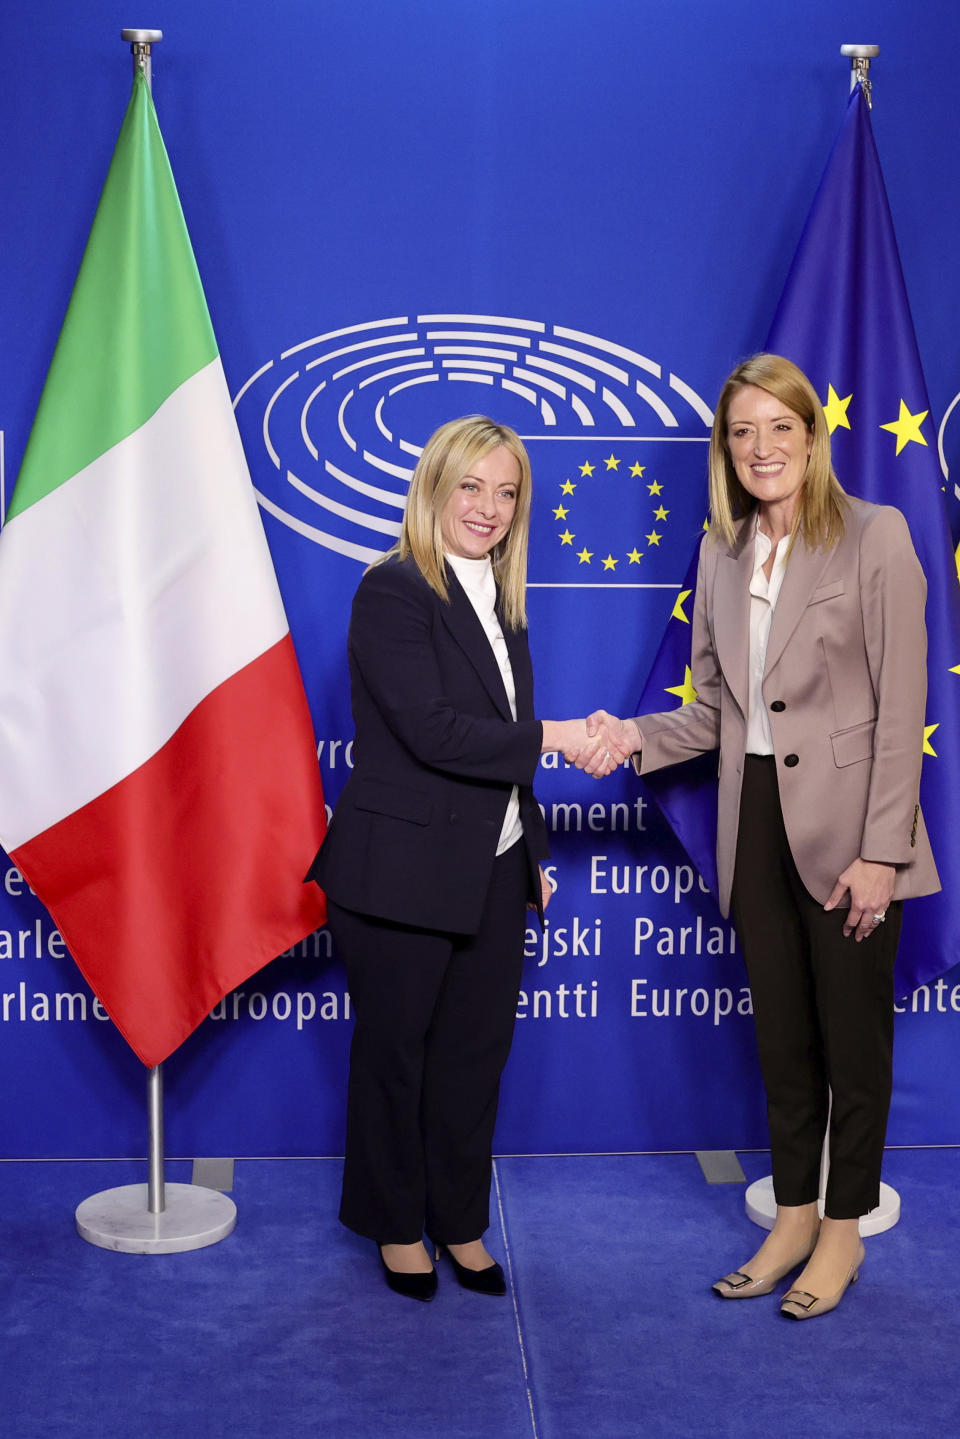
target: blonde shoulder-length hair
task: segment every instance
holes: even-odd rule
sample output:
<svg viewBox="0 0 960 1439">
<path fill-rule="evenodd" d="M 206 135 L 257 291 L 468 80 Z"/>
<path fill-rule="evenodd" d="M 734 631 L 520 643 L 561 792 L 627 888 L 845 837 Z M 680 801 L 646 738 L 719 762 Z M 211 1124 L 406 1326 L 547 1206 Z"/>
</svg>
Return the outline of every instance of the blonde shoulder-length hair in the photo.
<svg viewBox="0 0 960 1439">
<path fill-rule="evenodd" d="M 532 479 L 529 458 L 521 440 L 513 430 L 481 415 L 471 415 L 447 422 L 430 435 L 414 471 L 397 544 L 384 556 L 412 557 L 428 584 L 446 602 L 449 597 L 442 531 L 442 512 L 457 486 L 477 462 L 501 445 L 513 455 L 518 465 L 516 505 L 513 520 L 505 537 L 490 554 L 499 590 L 504 620 L 510 630 L 526 627 L 525 592 Z"/>
<path fill-rule="evenodd" d="M 811 448 L 790 540 L 791 549 L 799 534 L 808 549 L 831 549 L 843 537 L 848 500 L 832 468 L 829 430 L 821 404 L 809 379 L 793 362 L 777 354 L 761 353 L 750 357 L 737 366 L 723 386 L 716 408 L 709 447 L 710 530 L 713 537 L 722 537 L 730 546 L 735 542 L 737 521 L 755 509 L 756 501 L 738 481 L 728 445 L 728 415 L 733 396 L 745 386 L 756 386 L 768 392 L 801 418 L 811 438 Z"/>
</svg>

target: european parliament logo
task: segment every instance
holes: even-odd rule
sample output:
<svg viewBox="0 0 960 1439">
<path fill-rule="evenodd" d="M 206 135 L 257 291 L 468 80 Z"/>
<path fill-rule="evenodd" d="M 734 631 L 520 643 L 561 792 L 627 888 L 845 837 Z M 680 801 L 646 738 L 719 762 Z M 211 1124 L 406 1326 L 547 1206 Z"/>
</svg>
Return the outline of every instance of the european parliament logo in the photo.
<svg viewBox="0 0 960 1439">
<path fill-rule="evenodd" d="M 960 501 L 960 392 L 958 392 L 949 403 L 944 413 L 938 433 L 938 456 L 944 480 L 949 482 L 952 468 L 954 473 L 952 496 L 955 501 Z M 960 557 L 958 557 L 958 573 L 960 573 Z"/>
<path fill-rule="evenodd" d="M 392 317 L 340 328 L 298 343 L 256 369 L 233 400 L 245 439 L 261 508 L 309 541 L 367 565 L 391 546 L 397 535 L 411 475 L 426 438 L 440 423 L 458 415 L 482 411 L 518 430 L 530 450 L 534 479 L 529 576 L 531 585 L 593 588 L 675 586 L 703 520 L 710 409 L 693 388 L 661 364 L 622 344 L 561 325 L 503 316 L 437 313 Z"/>
</svg>

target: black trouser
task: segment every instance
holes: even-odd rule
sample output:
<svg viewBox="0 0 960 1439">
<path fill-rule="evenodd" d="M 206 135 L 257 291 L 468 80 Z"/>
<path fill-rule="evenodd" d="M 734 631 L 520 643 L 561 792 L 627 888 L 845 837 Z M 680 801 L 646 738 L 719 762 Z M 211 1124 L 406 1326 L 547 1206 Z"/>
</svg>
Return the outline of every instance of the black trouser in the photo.
<svg viewBox="0 0 960 1439">
<path fill-rule="evenodd" d="M 356 1023 L 350 1058 L 346 1151 L 340 1218 L 347 1227 L 380 1243 L 414 1243 L 426 1232 L 438 1243 L 464 1243 L 478 1239 L 488 1226 L 492 1144 L 501 1074 L 511 1046 L 522 966 L 530 872 L 522 840 L 496 860 L 479 933 L 469 936 L 422 930 L 358 914 L 329 903 L 329 923 L 345 966 Z"/>
<path fill-rule="evenodd" d="M 745 756 L 732 902 L 732 908 L 750 982 L 761 1066 L 766 1090 L 774 1191 L 778 1205 L 800 1205 L 816 1201 L 830 1090 L 830 1163 L 825 1205 L 828 1218 L 856 1218 L 878 1205 L 881 1164 L 892 1085 L 893 971 L 902 916 L 902 902 L 891 903 L 885 920 L 862 943 L 841 933 L 848 910 L 825 911 L 803 886 L 790 853 L 781 810 L 774 757 Z"/>
</svg>

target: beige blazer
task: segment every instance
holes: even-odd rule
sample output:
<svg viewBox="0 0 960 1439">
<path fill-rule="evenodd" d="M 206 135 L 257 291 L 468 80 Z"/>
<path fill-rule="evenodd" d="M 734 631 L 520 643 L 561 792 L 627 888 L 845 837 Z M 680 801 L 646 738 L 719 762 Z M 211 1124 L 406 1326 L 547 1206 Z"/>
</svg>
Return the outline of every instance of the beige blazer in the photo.
<svg viewBox="0 0 960 1439">
<path fill-rule="evenodd" d="M 844 539 L 831 550 L 809 551 L 799 538 L 789 557 L 770 630 L 762 690 L 770 722 L 783 815 L 793 858 L 806 889 L 821 903 L 826 902 L 841 872 L 857 857 L 896 865 L 895 899 L 933 893 L 941 887 L 918 801 L 926 694 L 925 579 L 901 512 L 850 498 Z M 734 547 L 706 536 L 701 547 L 692 630 L 691 676 L 699 698 L 678 710 L 637 717 L 644 743 L 633 764 L 642 774 L 720 747 L 717 848 L 719 903 L 728 915 L 735 857 L 748 707 L 749 587 L 754 565 L 754 516 L 740 522 Z"/>
</svg>

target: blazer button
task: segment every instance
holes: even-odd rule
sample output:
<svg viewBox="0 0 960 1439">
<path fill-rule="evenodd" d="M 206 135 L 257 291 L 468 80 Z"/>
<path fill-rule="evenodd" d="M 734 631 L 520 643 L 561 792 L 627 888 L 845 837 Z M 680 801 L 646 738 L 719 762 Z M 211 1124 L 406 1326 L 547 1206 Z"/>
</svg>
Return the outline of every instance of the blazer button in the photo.
<svg viewBox="0 0 960 1439">
<path fill-rule="evenodd" d="M 783 712 L 786 707 L 785 703 L 781 700 L 776 700 L 771 703 L 770 708 L 772 712 L 779 713 Z"/>
<path fill-rule="evenodd" d="M 448 817 L 451 824 L 458 822 L 459 815 L 455 811 L 451 811 Z"/>
<path fill-rule="evenodd" d="M 799 757 L 795 754 L 787 754 L 784 759 L 784 765 L 791 768 L 796 766 L 799 762 Z"/>
</svg>

